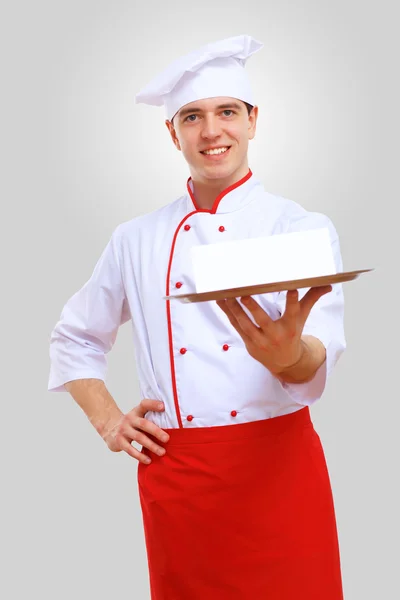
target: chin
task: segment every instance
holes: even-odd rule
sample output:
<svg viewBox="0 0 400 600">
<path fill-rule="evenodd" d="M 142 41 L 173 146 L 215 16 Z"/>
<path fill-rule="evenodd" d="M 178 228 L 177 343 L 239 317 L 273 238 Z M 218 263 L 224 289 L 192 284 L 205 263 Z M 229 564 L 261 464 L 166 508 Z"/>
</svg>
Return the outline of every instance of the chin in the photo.
<svg viewBox="0 0 400 600">
<path fill-rule="evenodd" d="M 216 166 L 213 168 L 203 170 L 204 177 L 211 180 L 228 179 L 235 176 L 240 167 L 238 166 L 227 166 L 229 165 L 223 166 Z"/>
<path fill-rule="evenodd" d="M 215 179 L 224 179 L 230 177 L 233 173 L 235 171 L 224 169 L 219 168 L 217 169 L 212 169 L 203 171 L 203 175 L 205 178 L 214 180 Z"/>
</svg>

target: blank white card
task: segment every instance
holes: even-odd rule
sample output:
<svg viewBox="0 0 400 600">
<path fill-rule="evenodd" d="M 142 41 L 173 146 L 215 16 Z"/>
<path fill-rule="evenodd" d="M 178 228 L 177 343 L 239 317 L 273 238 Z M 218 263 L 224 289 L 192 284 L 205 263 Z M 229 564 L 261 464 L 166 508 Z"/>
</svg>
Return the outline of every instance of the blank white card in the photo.
<svg viewBox="0 0 400 600">
<path fill-rule="evenodd" d="M 264 237 L 230 241 L 220 243 L 196 246 L 191 249 L 191 255 L 195 282 L 196 292 L 199 293 L 246 286 L 328 275 L 336 273 L 336 269 L 331 246 L 329 230 L 325 228 Z"/>
</svg>

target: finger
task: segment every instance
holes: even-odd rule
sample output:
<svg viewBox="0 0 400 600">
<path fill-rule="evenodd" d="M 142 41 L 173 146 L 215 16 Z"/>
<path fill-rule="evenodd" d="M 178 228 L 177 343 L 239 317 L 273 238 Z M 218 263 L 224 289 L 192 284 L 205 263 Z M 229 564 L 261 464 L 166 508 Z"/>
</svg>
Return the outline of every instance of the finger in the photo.
<svg viewBox="0 0 400 600">
<path fill-rule="evenodd" d="M 146 432 L 163 442 L 167 442 L 170 437 L 168 433 L 164 431 L 154 423 L 149 420 L 145 418 L 136 416 L 133 414 L 128 413 L 129 420 L 127 421 L 128 425 L 135 430 L 138 429 Z"/>
<path fill-rule="evenodd" d="M 236 320 L 243 333 L 250 339 L 254 341 L 260 336 L 260 331 L 258 327 L 252 321 L 240 305 L 238 301 L 234 299 L 227 299 L 226 304 L 228 309 Z"/>
<path fill-rule="evenodd" d="M 129 427 L 122 431 L 121 434 L 125 439 L 137 442 L 137 443 L 155 453 L 160 456 L 165 455 L 165 449 L 157 444 L 151 439 L 148 437 L 141 431 L 131 427 Z"/>
<path fill-rule="evenodd" d="M 165 410 L 164 402 L 152 399 L 142 399 L 139 405 L 140 411 L 144 414 L 142 415 L 143 417 L 145 413 L 149 411 L 156 411 L 160 412 L 164 410 Z"/>
<path fill-rule="evenodd" d="M 243 333 L 236 318 L 228 306 L 226 300 L 219 300 L 218 299 L 217 304 L 226 315 L 229 320 L 231 324 L 242 337 Z"/>
<path fill-rule="evenodd" d="M 324 295 L 332 291 L 332 286 L 325 286 L 312 288 L 307 292 L 300 302 L 300 307 L 303 317 L 306 319 L 311 311 L 311 310 L 318 300 Z"/>
<path fill-rule="evenodd" d="M 124 437 L 123 439 L 122 437 L 120 446 L 122 451 L 124 451 L 132 457 L 136 459 L 140 462 L 144 464 L 148 464 L 152 461 L 151 460 L 147 455 L 133 447 Z"/>
<path fill-rule="evenodd" d="M 288 290 L 286 296 L 286 302 L 284 314 L 285 319 L 292 319 L 297 317 L 300 311 L 300 305 L 298 300 L 299 294 L 297 289 L 293 290 Z"/>
<path fill-rule="evenodd" d="M 260 328 L 266 330 L 270 326 L 273 321 L 269 315 L 262 308 L 251 296 L 241 297 L 241 301 L 245 306 L 251 313 Z"/>
</svg>

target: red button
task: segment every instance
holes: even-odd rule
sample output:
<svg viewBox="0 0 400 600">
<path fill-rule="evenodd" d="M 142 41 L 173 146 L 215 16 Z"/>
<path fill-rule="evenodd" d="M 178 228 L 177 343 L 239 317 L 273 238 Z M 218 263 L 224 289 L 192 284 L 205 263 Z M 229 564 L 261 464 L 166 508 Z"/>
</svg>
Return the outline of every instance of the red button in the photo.
<svg viewBox="0 0 400 600">
<path fill-rule="evenodd" d="M 181 288 L 183 284 L 181 282 L 177 282 L 175 285 L 175 287 L 179 289 L 180 288 Z"/>
<path fill-rule="evenodd" d="M 191 227 L 189 224 L 187 224 L 184 226 L 184 230 L 186 231 L 189 231 Z"/>
<path fill-rule="evenodd" d="M 183 356 L 187 351 L 187 349 L 185 348 L 181 348 L 180 351 L 180 352 Z"/>
<path fill-rule="evenodd" d="M 232 412 L 231 410 L 231 416 L 236 417 L 237 415 L 237 411 L 233 410 Z"/>
<path fill-rule="evenodd" d="M 225 231 L 225 227 L 221 225 L 219 228 L 220 233 L 221 232 L 224 232 Z"/>
<path fill-rule="evenodd" d="M 223 350 L 226 351 L 229 349 L 229 345 L 228 344 L 224 344 L 223 346 Z"/>
<path fill-rule="evenodd" d="M 194 417 L 192 415 L 188 415 L 187 418 L 188 421 L 192 421 Z"/>
</svg>

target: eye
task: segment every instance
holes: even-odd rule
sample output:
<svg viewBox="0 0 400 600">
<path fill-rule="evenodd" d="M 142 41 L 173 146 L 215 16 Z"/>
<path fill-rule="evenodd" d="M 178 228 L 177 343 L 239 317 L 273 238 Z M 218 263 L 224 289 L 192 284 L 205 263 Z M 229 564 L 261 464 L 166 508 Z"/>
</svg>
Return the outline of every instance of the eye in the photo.
<svg viewBox="0 0 400 600">
<path fill-rule="evenodd" d="M 184 120 L 184 121 L 193 122 L 194 122 L 197 116 L 196 114 L 190 114 L 192 115 L 188 115 Z"/>
<path fill-rule="evenodd" d="M 233 115 L 234 114 L 235 114 L 233 110 L 229 109 L 225 109 L 223 112 L 224 116 L 229 117 Z M 226 113 L 230 113 L 231 114 L 226 114 Z"/>
</svg>

